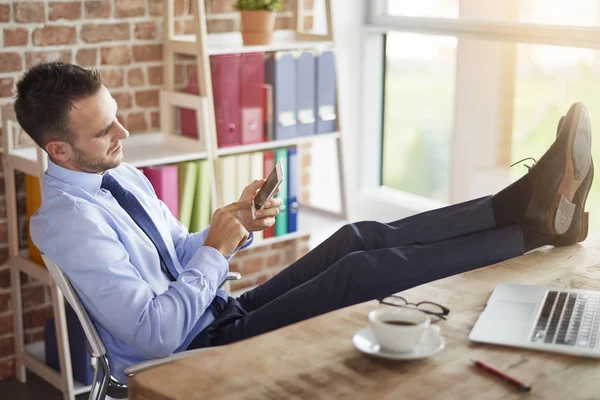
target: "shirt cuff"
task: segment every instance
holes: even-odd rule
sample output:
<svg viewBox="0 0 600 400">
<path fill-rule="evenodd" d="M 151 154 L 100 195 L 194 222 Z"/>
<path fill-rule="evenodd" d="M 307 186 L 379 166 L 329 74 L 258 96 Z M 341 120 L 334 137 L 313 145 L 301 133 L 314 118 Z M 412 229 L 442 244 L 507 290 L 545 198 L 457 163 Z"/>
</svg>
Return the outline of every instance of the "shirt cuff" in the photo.
<svg viewBox="0 0 600 400">
<path fill-rule="evenodd" d="M 241 249 L 245 249 L 249 247 L 252 244 L 253 240 L 253 232 L 249 232 L 249 236 L 246 242 L 239 248 Z"/>
<path fill-rule="evenodd" d="M 249 232 L 249 236 L 247 240 L 244 244 L 233 251 L 227 258 L 227 260 L 229 260 L 239 251 L 247 248 L 252 244 L 253 240 L 253 232 Z"/>
<path fill-rule="evenodd" d="M 215 291 L 223 281 L 224 281 L 228 271 L 228 261 L 219 251 L 212 247 L 208 246 L 201 246 L 186 266 L 186 271 L 190 267 L 194 268 L 200 271 L 208 280 L 214 284 Z"/>
</svg>

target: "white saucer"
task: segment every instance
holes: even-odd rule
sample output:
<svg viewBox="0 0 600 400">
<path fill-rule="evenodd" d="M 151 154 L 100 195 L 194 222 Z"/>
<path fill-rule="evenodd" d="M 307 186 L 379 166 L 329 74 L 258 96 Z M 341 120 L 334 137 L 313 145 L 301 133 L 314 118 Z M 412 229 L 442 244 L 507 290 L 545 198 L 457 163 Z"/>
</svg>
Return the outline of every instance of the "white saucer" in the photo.
<svg viewBox="0 0 600 400">
<path fill-rule="evenodd" d="M 372 355 L 388 359 L 409 360 L 420 359 L 428 357 L 438 353 L 445 348 L 445 342 L 439 332 L 439 326 L 432 325 L 426 333 L 422 343 L 415 346 L 411 351 L 399 353 L 381 349 L 370 327 L 367 326 L 356 333 L 353 338 L 353 342 L 355 346 L 359 351 Z"/>
</svg>

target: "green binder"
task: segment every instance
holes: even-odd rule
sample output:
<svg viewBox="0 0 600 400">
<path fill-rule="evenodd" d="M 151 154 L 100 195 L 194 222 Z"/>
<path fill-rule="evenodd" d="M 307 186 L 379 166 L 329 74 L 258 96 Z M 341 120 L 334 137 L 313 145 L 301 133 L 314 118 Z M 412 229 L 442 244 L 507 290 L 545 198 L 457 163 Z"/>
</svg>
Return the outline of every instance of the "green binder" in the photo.
<svg viewBox="0 0 600 400">
<path fill-rule="evenodd" d="M 198 176 L 198 164 L 193 162 L 178 163 L 178 178 L 179 200 L 179 220 L 189 231 L 192 217 L 192 212 L 194 205 L 195 195 Z"/>
<path fill-rule="evenodd" d="M 279 193 L 275 196 L 283 199 L 283 204 L 279 208 L 280 212 L 275 221 L 275 236 L 281 236 L 288 233 L 288 221 L 287 210 L 288 204 L 287 193 L 287 166 L 288 150 L 284 148 L 275 151 L 275 165 L 281 160 L 284 178 L 279 187 Z"/>
<path fill-rule="evenodd" d="M 197 191 L 198 204 L 198 208 L 200 211 L 199 222 L 200 230 L 204 230 L 210 223 L 211 217 L 211 185 L 209 165 L 207 161 L 200 161 L 199 164 L 200 167 L 199 172 L 200 177 L 199 181 L 199 194 Z"/>
<path fill-rule="evenodd" d="M 198 172 L 195 188 L 195 192 L 190 226 L 189 231 L 193 233 L 201 231 L 207 227 L 210 221 L 210 210 L 211 212 L 210 199 L 211 188 L 210 179 L 210 173 L 207 161 L 197 161 L 196 164 Z"/>
</svg>

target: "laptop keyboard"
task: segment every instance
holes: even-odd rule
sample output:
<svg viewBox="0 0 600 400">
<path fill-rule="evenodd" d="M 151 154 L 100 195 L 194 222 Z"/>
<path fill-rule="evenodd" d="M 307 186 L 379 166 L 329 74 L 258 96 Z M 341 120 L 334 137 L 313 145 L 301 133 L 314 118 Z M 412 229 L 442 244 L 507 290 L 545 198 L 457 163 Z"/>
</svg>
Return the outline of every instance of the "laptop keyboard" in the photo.
<svg viewBox="0 0 600 400">
<path fill-rule="evenodd" d="M 531 338 L 531 342 L 542 342 L 548 344 L 555 344 L 591 348 L 598 347 L 598 333 L 600 326 L 600 308 L 599 303 L 600 295 L 596 294 L 549 291 L 536 324 Z"/>
</svg>

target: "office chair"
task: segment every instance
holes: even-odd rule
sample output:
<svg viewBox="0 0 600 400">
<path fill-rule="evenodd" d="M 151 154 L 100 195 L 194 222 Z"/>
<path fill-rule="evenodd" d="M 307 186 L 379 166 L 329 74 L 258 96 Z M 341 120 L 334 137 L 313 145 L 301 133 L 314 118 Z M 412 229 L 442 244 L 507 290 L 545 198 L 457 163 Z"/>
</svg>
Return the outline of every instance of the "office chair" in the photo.
<svg viewBox="0 0 600 400">
<path fill-rule="evenodd" d="M 104 400 L 108 396 L 121 399 L 127 398 L 127 384 L 118 381 L 112 376 L 106 349 L 97 331 L 68 278 L 55 262 L 45 255 L 41 255 L 52 277 L 69 304 L 73 308 L 84 331 L 87 340 L 89 356 L 96 359 L 95 369 L 89 400 Z M 137 373 L 155 366 L 205 351 L 210 349 L 205 348 L 177 353 L 169 357 L 145 361 L 129 367 L 125 371 L 126 376 L 130 377 Z M 241 274 L 234 272 L 229 272 L 224 281 L 241 279 Z M 99 369 L 102 369 L 102 378 L 98 386 Z"/>
</svg>

